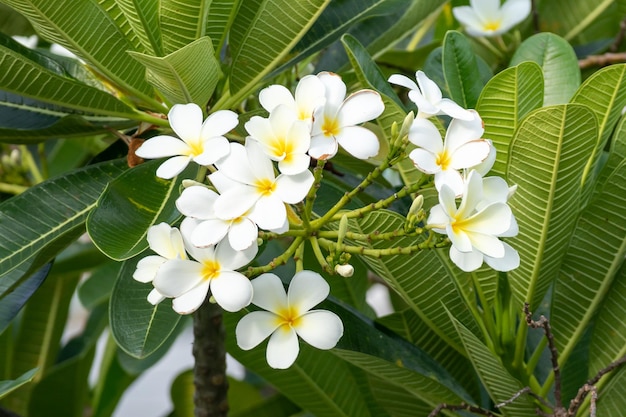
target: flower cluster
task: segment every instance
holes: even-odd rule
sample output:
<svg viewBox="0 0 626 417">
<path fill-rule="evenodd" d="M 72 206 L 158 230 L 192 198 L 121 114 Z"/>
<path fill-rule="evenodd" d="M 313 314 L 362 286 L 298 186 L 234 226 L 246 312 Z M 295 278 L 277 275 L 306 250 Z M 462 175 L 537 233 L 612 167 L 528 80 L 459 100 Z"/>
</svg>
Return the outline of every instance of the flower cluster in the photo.
<svg viewBox="0 0 626 417">
<path fill-rule="evenodd" d="M 428 174 L 434 174 L 434 184 L 439 193 L 439 204 L 433 207 L 427 220 L 427 226 L 435 232 L 447 235 L 451 242 L 450 258 L 458 267 L 467 272 L 476 270 L 485 262 L 494 269 L 500 271 L 509 271 L 519 266 L 519 255 L 512 247 L 498 238 L 515 236 L 518 231 L 517 223 L 506 201 L 516 188 L 510 189 L 501 177 L 483 177 L 492 167 L 496 157 L 496 150 L 491 141 L 482 137 L 484 131 L 483 122 L 476 111 L 464 109 L 448 99 L 443 99 L 440 89 L 419 70 L 416 74 L 417 84 L 403 75 L 391 75 L 389 82 L 410 88 L 409 98 L 418 106 L 418 116 L 414 121 L 408 133 L 408 140 L 418 147 L 408 155 L 418 170 Z M 438 113 L 452 117 L 443 140 L 438 127 L 428 119 Z M 456 205 L 456 198 L 461 198 L 460 206 Z"/>
</svg>

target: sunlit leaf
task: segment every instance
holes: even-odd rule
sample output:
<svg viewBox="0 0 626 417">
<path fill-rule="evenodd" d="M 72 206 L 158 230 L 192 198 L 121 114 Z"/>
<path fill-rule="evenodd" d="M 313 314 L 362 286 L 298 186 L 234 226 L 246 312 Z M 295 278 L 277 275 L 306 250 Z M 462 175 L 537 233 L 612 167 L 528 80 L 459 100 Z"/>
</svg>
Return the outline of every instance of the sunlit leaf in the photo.
<svg viewBox="0 0 626 417">
<path fill-rule="evenodd" d="M 449 31 L 445 36 L 443 44 L 442 59 L 443 67 L 447 88 L 450 94 L 450 98 L 460 105 L 465 108 L 475 108 L 480 93 L 483 86 L 479 70 L 477 59 L 471 49 L 471 45 L 465 36 L 458 32 L 454 31 Z"/>
<path fill-rule="evenodd" d="M 115 0 L 115 2 L 126 18 L 130 26 L 146 50 L 157 56 L 163 56 L 163 49 L 161 31 L 159 23 L 159 3 L 151 0 Z"/>
</svg>

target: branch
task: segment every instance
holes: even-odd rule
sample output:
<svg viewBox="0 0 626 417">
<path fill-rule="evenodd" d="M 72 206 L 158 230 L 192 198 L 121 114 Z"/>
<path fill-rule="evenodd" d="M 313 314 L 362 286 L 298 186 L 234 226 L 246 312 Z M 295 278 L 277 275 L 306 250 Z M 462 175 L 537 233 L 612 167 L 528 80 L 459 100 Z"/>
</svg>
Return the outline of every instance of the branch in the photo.
<svg viewBox="0 0 626 417">
<path fill-rule="evenodd" d="M 606 66 L 612 64 L 626 62 L 626 52 L 622 52 L 614 53 L 609 52 L 601 55 L 590 55 L 585 58 L 578 61 L 580 69 L 584 69 L 592 67 L 601 67 Z"/>
<path fill-rule="evenodd" d="M 495 417 L 497 416 L 488 410 L 478 407 L 472 406 L 468 404 L 464 403 L 457 405 L 451 405 L 443 403 L 435 408 L 427 417 L 434 417 L 438 415 L 442 410 L 456 411 L 463 410 L 488 417 Z"/>
</svg>

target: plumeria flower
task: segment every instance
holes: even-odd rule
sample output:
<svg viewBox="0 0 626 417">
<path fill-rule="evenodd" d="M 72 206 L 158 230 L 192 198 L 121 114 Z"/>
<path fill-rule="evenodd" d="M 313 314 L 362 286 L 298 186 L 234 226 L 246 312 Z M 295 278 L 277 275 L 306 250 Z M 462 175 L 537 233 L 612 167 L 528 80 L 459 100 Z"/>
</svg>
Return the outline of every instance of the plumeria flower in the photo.
<svg viewBox="0 0 626 417">
<path fill-rule="evenodd" d="M 279 85 L 272 85 L 262 90 L 259 94 L 259 101 L 262 107 L 271 114 L 279 105 L 283 105 L 290 109 L 295 115 L 297 119 L 307 122 L 309 129 L 312 123 L 313 113 L 315 109 L 323 105 L 325 101 L 325 86 L 317 76 L 313 75 L 307 75 L 300 80 L 295 91 L 295 97 L 285 86 Z"/>
<path fill-rule="evenodd" d="M 278 162 L 278 168 L 282 173 L 290 175 L 301 173 L 309 168 L 310 157 L 307 153 L 310 143 L 310 126 L 304 121 L 297 119 L 293 111 L 287 105 L 281 104 L 274 108 L 268 119 L 257 116 L 252 117 L 244 126 L 251 137 L 260 143 L 265 153 L 273 160 Z"/>
<path fill-rule="evenodd" d="M 490 196 L 485 200 L 483 178 L 475 171 L 471 171 L 465 184 L 461 204 L 457 208 L 454 191 L 445 183 L 439 194 L 439 204 L 432 208 L 426 224 L 435 232 L 447 235 L 452 244 L 449 252 L 452 261 L 464 271 L 469 272 L 476 270 L 485 262 L 494 269 L 500 271 L 508 271 L 518 267 L 520 260 L 519 255 L 516 250 L 498 238 L 514 236 L 518 233 L 517 224 L 509 206 L 501 199 L 509 197 L 505 196 L 507 187 L 505 183 L 504 193 L 496 190 L 500 185 L 495 185 Z"/>
<path fill-rule="evenodd" d="M 470 6 L 464 6 L 454 7 L 452 10 L 454 17 L 464 26 L 467 33 L 473 36 L 495 36 L 506 32 L 522 21 L 530 14 L 531 8 L 531 0 L 506 0 L 502 6 L 500 6 L 500 0 L 470 0 Z"/>
<path fill-rule="evenodd" d="M 365 159 L 375 156 L 379 150 L 379 141 L 375 134 L 366 128 L 357 125 L 376 118 L 381 115 L 384 110 L 384 104 L 379 94 L 372 90 L 359 90 L 346 98 L 346 86 L 339 75 L 328 72 L 323 72 L 317 75 L 325 87 L 326 100 L 324 106 L 317 108 L 314 113 L 314 121 L 311 133 L 312 137 L 309 151 L 309 155 L 316 159 L 329 159 L 337 153 L 339 145 L 356 158 Z"/>
<path fill-rule="evenodd" d="M 250 304 L 252 297 L 252 286 L 248 278 L 236 270 L 246 265 L 256 256 L 258 249 L 255 244 L 242 251 L 235 251 L 226 240 L 222 240 L 218 245 L 204 248 L 198 248 L 191 245 L 187 245 L 187 251 L 196 260 L 186 259 L 172 259 L 165 262 L 159 269 L 153 282 L 156 289 L 165 297 L 173 298 L 172 306 L 175 311 L 181 314 L 190 314 L 199 308 L 206 298 L 209 291 L 217 303 L 226 311 L 235 312 Z"/>
<path fill-rule="evenodd" d="M 233 218 L 220 218 L 216 216 L 213 208 L 216 200 L 219 196 L 216 192 L 201 185 L 195 185 L 184 189 L 180 196 L 176 201 L 176 207 L 186 217 L 183 221 L 184 228 L 189 230 L 188 234 L 191 244 L 198 247 L 205 247 L 216 244 L 226 237 L 234 250 L 244 250 L 256 243 L 258 232 L 258 226 L 246 214 Z"/>
<path fill-rule="evenodd" d="M 156 276 L 159 269 L 167 260 L 174 259 L 187 259 L 187 255 L 184 246 L 183 239 L 180 232 L 177 228 L 172 228 L 168 223 L 160 223 L 149 228 L 147 234 L 147 239 L 149 246 L 158 255 L 152 255 L 142 258 L 138 263 L 132 278 L 143 283 L 149 283 L 153 281 Z M 148 301 L 154 305 L 162 301 L 165 297 L 154 288 L 148 295 Z"/>
<path fill-rule="evenodd" d="M 410 90 L 408 94 L 409 99 L 415 103 L 418 109 L 417 118 L 427 118 L 437 115 L 447 115 L 451 117 L 463 120 L 471 120 L 475 117 L 470 111 L 465 109 L 450 99 L 443 98 L 441 90 L 434 81 L 427 77 L 423 71 L 420 70 L 416 72 L 416 78 L 417 84 L 409 78 L 400 74 L 394 74 L 389 77 L 388 82 L 408 88 Z"/>
<path fill-rule="evenodd" d="M 236 328 L 237 345 L 244 350 L 250 350 L 258 345 L 269 336 L 266 354 L 266 358 L 270 367 L 278 369 L 286 369 L 294 363 L 299 353 L 298 336 L 311 345 L 319 349 L 330 349 L 334 347 L 343 334 L 343 324 L 337 315 L 327 310 L 310 310 L 329 295 L 329 285 L 317 272 L 305 270 L 295 274 L 286 293 L 279 277 L 270 273 L 263 274 L 252 281 L 254 292 L 252 303 L 268 311 L 255 311 L 248 314 L 239 321 Z"/>
<path fill-rule="evenodd" d="M 285 204 L 296 204 L 304 199 L 314 181 L 313 175 L 307 170 L 295 175 L 282 174 L 275 176 L 274 170 L 271 160 L 265 155 L 260 144 L 253 140 L 247 139 L 245 147 L 237 143 L 232 143 L 230 154 L 217 164 L 219 170 L 208 177 L 221 194 L 214 204 L 215 215 L 221 218 L 236 218 L 247 214 L 261 229 L 284 231 L 288 221 Z"/>
<path fill-rule="evenodd" d="M 136 151 L 136 155 L 142 158 L 152 159 L 166 157 L 172 157 L 161 164 L 155 173 L 159 178 L 170 179 L 182 172 L 191 160 L 201 165 L 211 165 L 221 158 L 227 155 L 229 151 L 229 141 L 223 136 L 238 125 L 238 115 L 230 110 L 221 110 L 209 115 L 203 123 L 202 109 L 194 103 L 188 104 L 177 104 L 173 106 L 168 115 L 170 125 L 179 138 L 167 135 L 159 135 L 145 141 Z"/>
<path fill-rule="evenodd" d="M 471 111 L 474 117 L 471 121 L 466 121 L 459 119 L 453 119 L 448 127 L 444 141 L 435 125 L 427 119 L 415 119 L 409 131 L 408 139 L 419 147 L 410 152 L 409 156 L 418 169 L 428 174 L 434 174 L 435 187 L 440 191 L 445 183 L 452 189 L 456 196 L 460 196 L 463 189 L 464 178 L 460 170 L 466 169 L 481 164 L 490 154 L 492 146 L 490 142 L 481 138 L 484 131 L 482 121 L 475 111 Z"/>
</svg>

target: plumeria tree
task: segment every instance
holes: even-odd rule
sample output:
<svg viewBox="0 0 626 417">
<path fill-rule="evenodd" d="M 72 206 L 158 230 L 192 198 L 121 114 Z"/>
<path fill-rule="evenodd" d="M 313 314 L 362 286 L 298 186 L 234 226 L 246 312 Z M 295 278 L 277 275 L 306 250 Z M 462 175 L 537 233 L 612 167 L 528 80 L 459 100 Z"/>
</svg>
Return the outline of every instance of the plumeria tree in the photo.
<svg viewBox="0 0 626 417">
<path fill-rule="evenodd" d="M 0 0 L 0 405 L 0 415 L 111 416 L 128 387 L 167 352 L 185 327 L 193 326 L 195 365 L 172 382 L 172 416 L 386 416 L 482 415 L 487 416 L 621 416 L 626 406 L 626 331 L 623 308 L 626 298 L 626 128 L 626 66 L 623 1 L 509 0 L 505 1 L 373 0 L 344 1 L 234 0 Z M 77 296 L 89 315 L 77 335 L 63 339 L 71 300 Z M 369 288 L 383 285 L 389 292 L 393 311 L 378 317 L 366 297 Z M 243 364 L 246 377 L 236 380 L 226 375 L 226 354 Z"/>
</svg>

